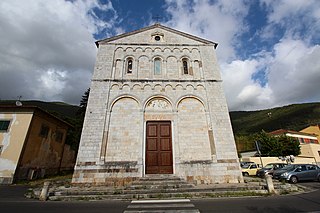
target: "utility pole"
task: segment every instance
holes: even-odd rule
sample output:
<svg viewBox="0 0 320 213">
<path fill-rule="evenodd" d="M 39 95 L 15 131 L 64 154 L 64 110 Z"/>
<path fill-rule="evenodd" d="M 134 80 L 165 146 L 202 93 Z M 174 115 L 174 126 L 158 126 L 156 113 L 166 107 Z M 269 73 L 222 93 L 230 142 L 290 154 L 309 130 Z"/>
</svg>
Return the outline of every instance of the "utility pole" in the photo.
<svg viewBox="0 0 320 213">
<path fill-rule="evenodd" d="M 256 148 L 260 158 L 261 165 L 263 168 L 263 162 L 261 156 L 261 154 L 258 142 L 256 140 L 255 142 Z"/>
</svg>

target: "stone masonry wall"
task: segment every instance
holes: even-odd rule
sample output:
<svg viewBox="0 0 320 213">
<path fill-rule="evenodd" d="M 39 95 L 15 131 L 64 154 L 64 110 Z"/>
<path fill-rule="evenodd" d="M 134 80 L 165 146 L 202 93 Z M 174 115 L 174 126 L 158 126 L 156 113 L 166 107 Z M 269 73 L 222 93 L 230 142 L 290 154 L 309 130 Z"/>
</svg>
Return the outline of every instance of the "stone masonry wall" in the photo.
<svg viewBox="0 0 320 213">
<path fill-rule="evenodd" d="M 144 176 L 145 156 L 145 126 L 147 121 L 160 120 L 171 121 L 172 129 L 173 174 L 195 183 L 234 183 L 243 181 L 240 169 L 226 102 L 222 89 L 220 73 L 212 43 L 206 44 L 159 28 L 141 32 L 107 43 L 100 44 L 93 76 L 90 95 L 81 140 L 78 157 L 73 178 L 73 183 L 87 183 L 117 185 L 125 184 L 139 177 Z M 155 60 L 160 60 L 161 73 L 155 73 Z M 182 61 L 188 61 L 188 74 L 184 73 Z M 162 36 L 160 42 L 153 41 L 153 34 Z M 132 60 L 132 69 L 128 72 L 128 60 Z"/>
</svg>

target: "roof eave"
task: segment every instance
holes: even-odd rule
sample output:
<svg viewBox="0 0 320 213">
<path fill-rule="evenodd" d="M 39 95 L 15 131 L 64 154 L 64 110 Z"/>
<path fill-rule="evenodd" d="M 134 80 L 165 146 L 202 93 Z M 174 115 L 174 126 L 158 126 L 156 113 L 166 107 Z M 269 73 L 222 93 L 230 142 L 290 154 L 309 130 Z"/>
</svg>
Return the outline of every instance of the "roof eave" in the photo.
<svg viewBox="0 0 320 213">
<path fill-rule="evenodd" d="M 193 39 L 197 41 L 202 42 L 206 44 L 212 44 L 216 50 L 218 43 L 208 40 L 195 36 L 192 35 L 187 33 L 170 28 L 157 23 L 158 24 L 156 24 L 149 26 L 136 30 L 118 35 L 109 38 L 98 40 L 94 43 L 96 44 L 97 48 L 99 48 L 100 43 L 106 43 L 125 37 L 141 32 L 158 27 L 171 32 L 180 34 L 188 38 Z"/>
</svg>

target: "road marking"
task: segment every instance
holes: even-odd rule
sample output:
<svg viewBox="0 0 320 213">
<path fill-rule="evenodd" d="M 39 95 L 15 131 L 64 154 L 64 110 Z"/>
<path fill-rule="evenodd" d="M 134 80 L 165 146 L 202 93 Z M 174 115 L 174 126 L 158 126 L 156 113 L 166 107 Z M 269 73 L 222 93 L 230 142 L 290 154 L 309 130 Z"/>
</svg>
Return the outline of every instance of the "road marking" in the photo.
<svg viewBox="0 0 320 213">
<path fill-rule="evenodd" d="M 128 208 L 163 208 L 161 207 L 166 208 L 170 207 L 178 208 L 191 207 L 195 207 L 194 204 L 190 203 L 165 203 L 167 204 L 162 203 L 160 204 L 147 204 L 133 205 L 129 205 Z"/>
<path fill-rule="evenodd" d="M 126 210 L 122 213 L 199 213 L 201 212 L 197 209 L 193 209 L 195 210 L 137 210 L 139 211 L 133 210 Z"/>
<path fill-rule="evenodd" d="M 145 200 L 131 201 L 131 203 L 124 212 L 125 213 L 148 213 L 146 212 L 155 213 L 199 213 L 201 212 L 197 209 L 196 209 L 194 204 L 189 201 L 191 200 L 187 199 L 174 199 L 170 200 L 166 199 L 168 200 Z"/>
<path fill-rule="evenodd" d="M 131 201 L 132 204 L 141 203 L 161 203 L 176 202 L 174 203 L 183 202 L 190 202 L 190 199 L 174 199 L 168 200 L 170 199 L 167 199 L 163 200 L 141 200 Z"/>
</svg>

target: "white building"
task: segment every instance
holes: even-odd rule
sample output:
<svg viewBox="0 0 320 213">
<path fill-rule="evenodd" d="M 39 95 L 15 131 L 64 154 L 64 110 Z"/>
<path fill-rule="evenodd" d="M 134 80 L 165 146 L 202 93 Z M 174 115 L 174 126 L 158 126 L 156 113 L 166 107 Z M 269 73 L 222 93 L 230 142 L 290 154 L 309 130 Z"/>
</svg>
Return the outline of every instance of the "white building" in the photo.
<svg viewBox="0 0 320 213">
<path fill-rule="evenodd" d="M 243 181 L 225 98 L 222 88 L 222 82 L 215 52 L 217 44 L 161 25 L 157 24 L 142 29 L 103 40 L 97 41 L 98 51 L 96 63 L 92 79 L 91 88 L 75 171 L 73 177 L 73 183 L 124 184 L 137 178 L 152 174 L 171 174 L 195 183 L 235 183 Z"/>
</svg>

